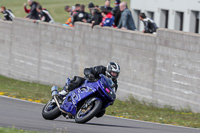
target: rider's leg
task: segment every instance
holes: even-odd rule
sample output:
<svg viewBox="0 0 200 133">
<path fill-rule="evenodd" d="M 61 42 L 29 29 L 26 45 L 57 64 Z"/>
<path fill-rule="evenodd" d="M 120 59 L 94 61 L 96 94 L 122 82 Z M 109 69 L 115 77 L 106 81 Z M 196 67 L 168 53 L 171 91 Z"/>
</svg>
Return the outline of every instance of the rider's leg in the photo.
<svg viewBox="0 0 200 133">
<path fill-rule="evenodd" d="M 84 83 L 85 79 L 77 76 L 73 76 L 75 77 L 67 84 L 69 85 L 66 84 L 63 88 L 63 90 L 59 92 L 59 94 L 57 98 L 58 101 L 62 101 L 65 96 L 71 91 L 79 87 Z"/>
<path fill-rule="evenodd" d="M 65 96 L 66 96 L 69 91 L 68 90 L 68 86 L 66 85 L 62 88 L 64 89 L 60 91 L 59 94 L 60 95 L 64 97 Z"/>
</svg>

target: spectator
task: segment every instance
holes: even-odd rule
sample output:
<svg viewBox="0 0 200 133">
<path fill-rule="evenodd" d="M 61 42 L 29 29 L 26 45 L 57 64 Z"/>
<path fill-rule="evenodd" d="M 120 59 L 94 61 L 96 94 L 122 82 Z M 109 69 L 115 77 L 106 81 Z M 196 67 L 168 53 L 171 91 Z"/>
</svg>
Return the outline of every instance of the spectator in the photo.
<svg viewBox="0 0 200 133">
<path fill-rule="evenodd" d="M 88 13 L 85 12 L 85 5 L 81 5 L 80 7 L 80 11 L 74 15 L 72 23 L 73 23 L 74 26 L 74 23 L 78 21 L 83 22 L 85 22 L 86 24 L 88 17 Z"/>
<path fill-rule="evenodd" d="M 119 0 L 115 0 L 115 7 L 112 9 L 112 13 L 115 18 L 114 21 L 115 26 L 117 26 L 119 23 L 121 15 L 121 10 L 120 12 L 119 4 L 122 2 Z"/>
<path fill-rule="evenodd" d="M 97 6 L 96 4 L 94 8 L 100 11 L 101 10 L 98 5 Z"/>
<path fill-rule="evenodd" d="M 114 18 L 112 14 L 109 10 L 105 9 L 102 11 L 103 20 L 102 18 L 102 23 L 99 25 L 104 26 L 113 26 Z"/>
<path fill-rule="evenodd" d="M 37 8 L 36 9 L 40 16 L 40 20 L 45 21 L 43 22 L 54 23 L 54 21 L 50 14 L 46 9 L 42 9 L 42 6 L 41 5 L 37 5 Z"/>
<path fill-rule="evenodd" d="M 112 7 L 110 7 L 110 0 L 105 0 L 105 5 L 103 7 L 102 5 L 100 9 L 103 11 L 105 9 L 109 10 L 107 11 L 112 11 Z"/>
<path fill-rule="evenodd" d="M 40 5 L 38 3 L 32 0 L 28 0 L 28 4 L 31 8 L 29 13 L 27 17 L 27 18 L 32 19 L 33 19 L 39 20 L 39 18 L 40 20 L 39 15 L 36 9 L 37 7 L 37 5 Z"/>
<path fill-rule="evenodd" d="M 67 26 L 73 27 L 72 22 L 72 18 L 71 20 L 72 14 L 72 8 L 71 7 L 67 5 L 68 6 L 65 6 L 64 10 L 69 13 L 70 13 L 70 16 L 65 23 L 65 24 L 62 25 Z"/>
<path fill-rule="evenodd" d="M 68 5 L 66 5 L 64 9 L 66 12 L 71 12 L 72 10 L 72 8 Z"/>
<path fill-rule="evenodd" d="M 80 4 L 76 4 L 75 7 L 75 8 L 76 9 L 72 10 L 71 15 L 71 21 L 73 25 L 73 20 L 74 22 L 73 18 L 74 20 L 74 15 L 78 13 L 80 11 L 80 7 L 81 5 Z"/>
<path fill-rule="evenodd" d="M 93 10 L 95 6 L 94 6 L 93 2 L 90 2 L 88 5 L 88 6 L 90 13 L 88 15 L 88 20 L 87 21 L 88 23 L 92 23 L 93 17 L 94 17 L 92 13 L 92 9 Z"/>
<path fill-rule="evenodd" d="M 73 9 L 71 15 L 72 16 L 73 16 L 79 12 L 81 7 L 81 5 L 80 4 L 76 4 L 75 7 L 74 11 Z"/>
<path fill-rule="evenodd" d="M 66 12 L 70 13 L 71 16 L 72 8 L 68 5 L 66 5 L 64 9 Z"/>
<path fill-rule="evenodd" d="M 102 17 L 101 12 L 97 9 L 93 9 L 92 12 L 93 17 L 92 22 L 92 29 L 95 25 L 99 25 L 102 21 Z"/>
<path fill-rule="evenodd" d="M 10 9 L 6 9 L 6 7 L 5 6 L 1 6 L 0 12 L 1 10 L 1 12 L 4 16 L 4 20 L 10 21 L 14 20 L 12 19 L 15 18 L 15 17 L 11 10 Z"/>
<path fill-rule="evenodd" d="M 30 11 L 30 9 L 27 9 L 26 5 L 27 7 L 27 4 L 25 2 L 23 6 L 24 6 L 24 11 L 27 13 L 31 12 Z"/>
<path fill-rule="evenodd" d="M 139 18 L 144 24 L 144 28 L 143 32 L 146 33 L 152 33 L 156 32 L 156 31 L 158 28 L 155 22 L 151 19 L 147 17 L 146 17 L 145 13 L 140 13 Z"/>
<path fill-rule="evenodd" d="M 122 13 L 121 12 L 121 16 L 118 26 L 118 28 L 130 30 L 135 30 L 136 29 L 133 18 L 132 17 L 131 11 L 127 8 L 127 6 L 126 2 L 122 2 L 121 4 L 120 2 L 120 10 Z"/>
<path fill-rule="evenodd" d="M 90 11 L 91 13 L 92 11 L 95 7 L 93 3 L 94 2 L 90 2 L 88 5 L 88 7 Z"/>
</svg>

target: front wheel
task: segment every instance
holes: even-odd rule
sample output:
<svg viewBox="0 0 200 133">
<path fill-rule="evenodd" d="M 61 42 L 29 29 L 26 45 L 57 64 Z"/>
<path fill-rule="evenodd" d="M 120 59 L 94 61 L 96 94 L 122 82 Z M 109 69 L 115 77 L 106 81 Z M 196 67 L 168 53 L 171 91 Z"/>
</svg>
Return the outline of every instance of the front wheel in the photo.
<svg viewBox="0 0 200 133">
<path fill-rule="evenodd" d="M 61 112 L 57 106 L 54 100 L 55 99 L 53 99 L 49 101 L 44 107 L 42 111 L 42 115 L 44 119 L 49 120 L 53 120 L 60 116 L 61 114 Z"/>
<path fill-rule="evenodd" d="M 81 106 L 81 108 L 80 108 L 75 116 L 75 121 L 78 123 L 85 123 L 93 118 L 101 109 L 102 105 L 102 101 L 99 99 L 95 97 L 94 97 L 90 99 Z"/>
</svg>

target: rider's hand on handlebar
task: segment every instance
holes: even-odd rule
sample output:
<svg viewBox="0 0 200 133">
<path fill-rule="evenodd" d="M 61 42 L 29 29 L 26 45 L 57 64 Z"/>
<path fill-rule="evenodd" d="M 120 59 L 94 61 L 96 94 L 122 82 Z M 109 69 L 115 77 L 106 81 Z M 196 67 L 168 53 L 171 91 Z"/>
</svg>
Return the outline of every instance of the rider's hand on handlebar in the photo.
<svg viewBox="0 0 200 133">
<path fill-rule="evenodd" d="M 95 80 L 95 76 L 93 74 L 89 74 L 88 77 L 89 81 L 94 81 Z"/>
</svg>

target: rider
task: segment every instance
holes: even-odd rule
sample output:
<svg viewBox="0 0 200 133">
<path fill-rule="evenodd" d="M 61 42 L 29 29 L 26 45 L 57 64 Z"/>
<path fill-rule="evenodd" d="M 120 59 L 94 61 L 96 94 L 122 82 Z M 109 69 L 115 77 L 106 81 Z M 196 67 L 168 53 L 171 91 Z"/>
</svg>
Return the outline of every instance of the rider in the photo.
<svg viewBox="0 0 200 133">
<path fill-rule="evenodd" d="M 76 76 L 69 82 L 68 86 L 64 86 L 64 88 L 60 93 L 59 91 L 60 96 L 64 97 L 68 92 L 73 90 L 77 88 L 78 87 L 80 87 L 84 82 L 86 77 L 86 79 L 90 80 L 88 81 L 95 81 L 93 80 L 101 78 L 98 76 L 101 74 L 102 74 L 110 78 L 111 78 L 115 85 L 115 92 L 116 92 L 118 87 L 117 80 L 118 77 L 120 72 L 120 66 L 115 62 L 111 62 L 109 63 L 108 63 L 106 67 L 101 65 L 99 66 L 89 68 L 85 68 L 84 71 L 85 78 L 84 78 Z"/>
</svg>

